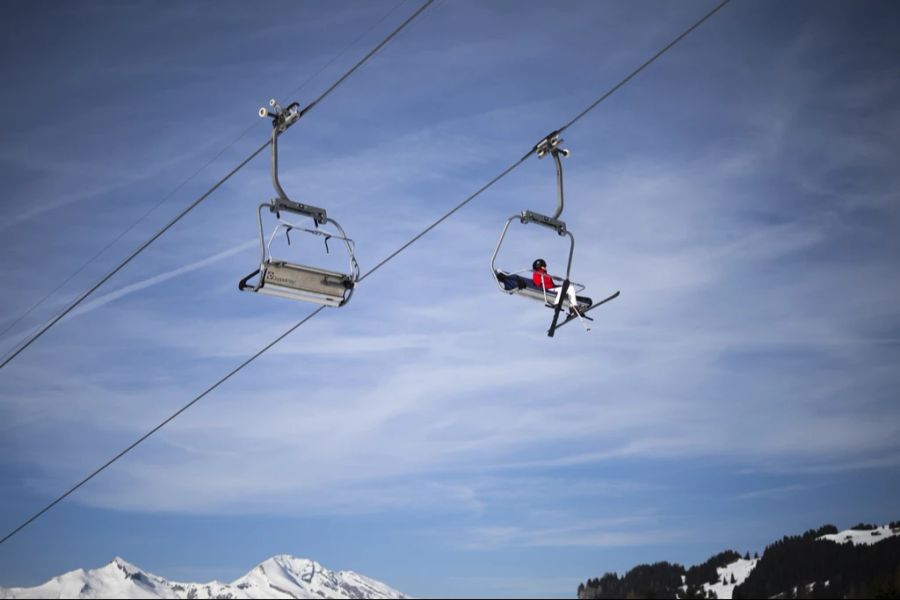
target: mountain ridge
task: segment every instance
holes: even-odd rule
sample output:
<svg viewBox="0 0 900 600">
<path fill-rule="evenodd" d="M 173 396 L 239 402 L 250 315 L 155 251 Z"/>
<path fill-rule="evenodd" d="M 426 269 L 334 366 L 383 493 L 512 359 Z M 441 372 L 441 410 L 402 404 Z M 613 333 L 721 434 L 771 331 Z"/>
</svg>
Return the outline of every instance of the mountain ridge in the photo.
<svg viewBox="0 0 900 600">
<path fill-rule="evenodd" d="M 227 584 L 216 580 L 203 583 L 189 583 L 173 581 L 148 572 L 118 556 L 100 568 L 88 570 L 80 568 L 57 576 L 38 586 L 0 588 L 0 599 L 39 598 L 162 598 L 207 600 L 231 598 L 236 599 L 275 598 L 330 598 L 349 600 L 361 598 L 404 599 L 409 597 L 383 583 L 351 571 L 331 571 L 314 560 L 279 554 L 264 560 L 241 577 Z"/>
</svg>

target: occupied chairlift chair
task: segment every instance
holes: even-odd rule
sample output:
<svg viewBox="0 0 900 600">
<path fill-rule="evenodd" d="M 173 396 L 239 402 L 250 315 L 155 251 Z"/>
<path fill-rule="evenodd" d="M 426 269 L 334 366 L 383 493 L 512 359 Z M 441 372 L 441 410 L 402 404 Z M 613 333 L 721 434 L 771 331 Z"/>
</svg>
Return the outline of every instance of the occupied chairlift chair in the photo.
<svg viewBox="0 0 900 600">
<path fill-rule="evenodd" d="M 258 206 L 258 217 L 261 248 L 260 267 L 239 281 L 239 290 L 260 293 L 335 307 L 343 306 L 350 300 L 359 277 L 359 267 L 355 257 L 353 241 L 347 237 L 342 227 L 334 220 L 328 217 L 325 209 L 292 201 L 288 198 L 279 181 L 278 174 L 278 136 L 300 118 L 299 106 L 296 102 L 283 109 L 274 100 L 269 100 L 274 113 L 264 107 L 259 110 L 259 116 L 273 118 L 272 149 L 272 178 L 277 197 Z M 271 244 L 282 230 L 290 246 L 290 231 L 296 231 L 324 237 L 326 252 L 330 238 L 342 241 L 349 255 L 350 267 L 349 274 L 298 264 L 276 259 L 271 254 Z M 282 218 L 282 213 L 302 215 L 312 219 L 315 229 L 300 227 Z M 263 224 L 263 213 L 266 209 L 275 216 L 277 222 L 267 242 Z M 319 225 L 331 225 L 337 233 L 319 229 Z M 250 279 L 258 275 L 256 284 L 249 283 Z"/>
<path fill-rule="evenodd" d="M 549 308 L 554 309 L 554 315 L 547 336 L 552 337 L 557 329 L 577 318 L 592 321 L 587 312 L 617 297 L 619 291 L 595 304 L 590 297 L 576 295 L 577 305 L 572 306 L 567 293 L 570 286 L 575 286 L 576 294 L 586 289 L 583 285 L 570 280 L 575 243 L 574 237 L 560 218 L 564 208 L 563 176 L 560 155 L 568 157 L 569 151 L 558 146 L 562 141 L 558 132 L 553 132 L 541 141 L 535 148 L 538 157 L 542 158 L 549 153 L 555 160 L 557 179 L 558 201 L 556 212 L 551 217 L 527 210 L 510 217 L 506 222 L 491 258 L 491 272 L 498 286 L 502 291 L 511 295 L 519 295 L 542 302 Z M 560 236 L 568 236 L 570 244 L 565 278 L 553 277 L 554 283 L 558 283 L 562 289 L 557 303 L 556 298 L 557 291 L 549 291 L 544 287 L 535 285 L 531 277 L 532 269 L 524 269 L 513 272 L 504 271 L 494 265 L 511 223 L 517 219 L 522 225 L 535 224 L 552 229 Z M 559 324 L 559 317 L 562 310 L 570 310 L 570 314 Z"/>
</svg>

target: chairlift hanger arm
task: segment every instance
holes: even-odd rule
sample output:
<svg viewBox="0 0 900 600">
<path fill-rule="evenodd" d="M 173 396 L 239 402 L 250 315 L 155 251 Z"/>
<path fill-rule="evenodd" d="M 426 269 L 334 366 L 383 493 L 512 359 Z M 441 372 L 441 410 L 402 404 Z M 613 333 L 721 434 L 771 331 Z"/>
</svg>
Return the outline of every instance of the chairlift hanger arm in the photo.
<svg viewBox="0 0 900 600">
<path fill-rule="evenodd" d="M 549 154 L 553 157 L 556 169 L 557 191 L 558 200 L 555 212 L 550 216 L 528 210 L 522 211 L 519 217 L 523 224 L 533 223 L 554 229 L 561 236 L 568 234 L 565 222 L 560 217 L 564 209 L 564 196 L 563 173 L 560 155 L 568 157 L 569 151 L 560 147 L 562 141 L 559 131 L 553 131 L 536 144 L 532 150 L 540 159 Z"/>
<path fill-rule="evenodd" d="M 543 158 L 547 153 L 551 154 L 554 160 L 556 169 L 557 179 L 558 202 L 556 210 L 551 219 L 555 221 L 559 219 L 564 209 L 564 200 L 563 173 L 560 155 L 566 157 L 570 154 L 568 150 L 560 147 L 560 144 L 564 141 L 560 136 L 560 131 L 553 131 L 535 145 L 532 151 L 537 154 L 539 159 Z"/>
<path fill-rule="evenodd" d="M 328 221 L 326 210 L 322 208 L 304 204 L 290 200 L 280 183 L 278 169 L 278 138 L 283 132 L 300 118 L 299 103 L 295 102 L 283 109 L 274 98 L 268 102 L 272 110 L 263 107 L 259 109 L 259 116 L 263 118 L 272 118 L 273 127 L 271 145 L 271 172 L 273 184 L 277 197 L 273 201 L 271 211 L 277 213 L 283 210 L 305 215 L 313 219 L 316 226 L 324 224 Z"/>
</svg>

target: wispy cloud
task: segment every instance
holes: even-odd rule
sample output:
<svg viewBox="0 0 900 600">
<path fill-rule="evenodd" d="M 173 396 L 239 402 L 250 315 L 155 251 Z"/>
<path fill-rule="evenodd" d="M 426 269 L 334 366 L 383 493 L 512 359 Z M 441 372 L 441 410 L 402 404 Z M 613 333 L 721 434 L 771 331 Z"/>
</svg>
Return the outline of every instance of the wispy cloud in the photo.
<svg viewBox="0 0 900 600">
<path fill-rule="evenodd" d="M 193 272 L 233 256 L 259 244 L 258 240 L 250 240 L 226 250 L 205 258 L 126 286 L 114 291 L 100 296 L 75 309 L 68 318 L 74 318 L 80 315 L 86 314 L 103 306 L 113 301 L 168 281 L 185 274 Z"/>
<path fill-rule="evenodd" d="M 455 534 L 456 542 L 469 549 L 485 549 L 505 547 L 531 548 L 548 547 L 626 547 L 669 543 L 687 535 L 685 531 L 666 530 L 654 529 L 651 524 L 653 519 L 645 515 L 605 519 L 596 519 L 584 518 L 573 519 L 571 523 L 557 526 L 540 526 L 537 521 L 525 527 L 515 525 L 474 527 Z"/>
<path fill-rule="evenodd" d="M 172 270 L 162 273 L 122 287 L 114 291 L 100 295 L 76 308 L 59 322 L 63 323 L 89 313 L 114 301 L 171 280 L 175 278 L 198 270 L 226 259 L 244 251 L 251 247 L 258 245 L 258 241 L 251 240 L 232 248 Z M 40 324 L 29 329 L 10 336 L 0 342 L 11 346 L 19 340 L 24 340 L 38 331 L 45 324 Z"/>
<path fill-rule="evenodd" d="M 755 490 L 741 493 L 735 496 L 736 500 L 774 499 L 788 497 L 808 489 L 812 486 L 805 484 L 792 484 L 788 485 Z"/>
<path fill-rule="evenodd" d="M 385 513 L 453 515 L 456 537 L 442 537 L 463 548 L 616 548 L 687 539 L 693 534 L 652 513 L 638 521 L 602 521 L 590 500 L 636 498 L 654 485 L 640 465 L 703 462 L 729 463 L 752 473 L 833 473 L 856 468 L 896 468 L 898 298 L 895 225 L 897 174 L 885 169 L 897 152 L 891 129 L 860 135 L 801 117 L 815 99 L 823 76 L 788 77 L 815 67 L 798 47 L 759 89 L 777 90 L 783 101 L 757 104 L 758 96 L 706 105 L 638 106 L 650 92 L 610 107 L 610 118 L 570 130 L 573 155 L 565 162 L 568 200 L 565 216 L 577 239 L 575 274 L 595 294 L 621 289 L 622 297 L 598 311 L 590 335 L 572 327 L 547 340 L 548 310 L 496 291 L 488 273 L 488 258 L 507 215 L 526 208 L 541 210 L 553 205 L 553 167 L 533 159 L 359 287 L 351 305 L 325 311 L 72 498 L 79 503 L 121 510 L 198 514 L 344 515 Z M 236 293 L 233 273 L 206 268 L 251 249 L 252 241 L 174 269 L 170 258 L 196 242 L 177 239 L 153 274 L 91 301 L 67 325 L 70 338 L 57 338 L 1 382 L 5 431 L 37 423 L 47 435 L 45 447 L 17 446 L 16 460 L 40 473 L 27 487 L 46 494 L 90 471 L 302 318 L 312 307 Z M 300 199 L 327 206 L 356 240 L 364 270 L 478 187 L 524 150 L 563 110 L 524 84 L 517 99 L 466 105 L 467 117 L 449 110 L 417 123 L 410 105 L 393 130 L 361 125 L 350 143 L 315 121 L 284 147 L 284 185 Z M 190 231 L 241 241 L 253 233 L 253 206 L 272 192 L 263 166 L 230 184 L 216 210 Z M 516 266 L 558 249 L 520 229 L 507 251 Z M 859 109 L 862 97 L 892 98 L 896 87 L 848 90 L 834 105 Z M 736 495 L 742 501 L 804 492 L 806 484 L 756 488 Z M 379 112 L 348 97 L 333 109 L 346 120 Z M 577 478 L 625 463 L 637 472 L 580 484 Z M 485 53 L 491 42 L 458 49 L 442 65 Z M 544 53 L 532 40 L 519 41 L 531 58 Z M 675 110 L 651 121 L 649 134 L 635 118 Z M 417 62 L 416 56 L 392 55 L 399 68 Z M 158 293 L 164 284 L 184 294 L 181 299 Z M 839 177 L 875 165 L 873 176 Z M 416 100 L 427 105 L 443 99 L 436 92 Z M 52 383 L 41 372 L 53 364 Z"/>
</svg>

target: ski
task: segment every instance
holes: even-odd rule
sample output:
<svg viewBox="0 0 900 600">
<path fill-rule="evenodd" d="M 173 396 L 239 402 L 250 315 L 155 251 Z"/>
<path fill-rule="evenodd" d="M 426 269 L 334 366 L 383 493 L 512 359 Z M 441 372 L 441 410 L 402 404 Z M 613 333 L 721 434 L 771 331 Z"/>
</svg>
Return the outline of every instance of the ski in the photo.
<svg viewBox="0 0 900 600">
<path fill-rule="evenodd" d="M 548 336 L 553 337 L 554 333 L 557 328 L 557 324 L 569 286 L 570 282 L 567 278 L 563 283 L 561 291 L 559 295 L 559 300 L 554 308 L 554 314 L 551 325 L 548 331 Z"/>
<path fill-rule="evenodd" d="M 620 295 L 620 291 L 616 291 L 615 293 L 600 301 L 595 303 L 590 307 L 582 312 L 582 316 L 586 314 L 590 311 L 616 298 Z M 564 321 L 552 328 L 548 335 L 552 336 L 554 331 L 579 317 L 575 315 L 567 317 Z"/>
</svg>

